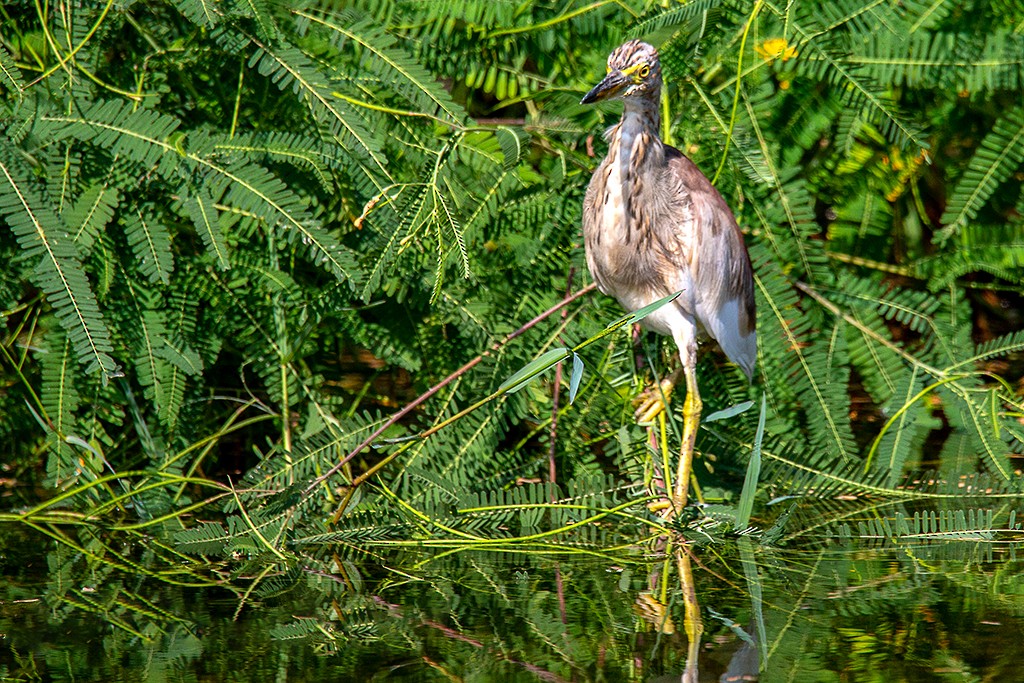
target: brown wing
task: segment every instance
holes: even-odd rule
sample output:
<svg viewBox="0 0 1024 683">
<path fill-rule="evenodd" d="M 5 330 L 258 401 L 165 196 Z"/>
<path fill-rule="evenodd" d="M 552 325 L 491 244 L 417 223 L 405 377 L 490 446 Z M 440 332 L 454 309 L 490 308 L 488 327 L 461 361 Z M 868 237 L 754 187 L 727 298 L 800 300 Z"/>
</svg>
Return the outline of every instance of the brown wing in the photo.
<svg viewBox="0 0 1024 683">
<path fill-rule="evenodd" d="M 666 195 L 679 198 L 661 209 L 667 213 L 654 222 L 664 230 L 673 230 L 671 235 L 661 235 L 659 239 L 679 242 L 688 265 L 694 288 L 695 317 L 708 333 L 715 338 L 729 357 L 751 375 L 756 358 L 756 316 L 752 267 L 742 234 L 730 209 L 721 195 L 695 165 L 679 151 L 665 145 L 667 176 L 663 179 L 674 191 Z"/>
<path fill-rule="evenodd" d="M 608 162 L 606 157 L 594 172 L 585 194 L 583 205 L 583 231 L 588 264 L 591 275 L 595 280 L 600 288 L 604 291 L 601 280 L 591 256 L 599 241 L 599 233 L 598 222 L 600 218 L 600 208 L 597 202 L 597 197 L 603 196 L 603 190 L 605 182 L 606 168 Z"/>
</svg>

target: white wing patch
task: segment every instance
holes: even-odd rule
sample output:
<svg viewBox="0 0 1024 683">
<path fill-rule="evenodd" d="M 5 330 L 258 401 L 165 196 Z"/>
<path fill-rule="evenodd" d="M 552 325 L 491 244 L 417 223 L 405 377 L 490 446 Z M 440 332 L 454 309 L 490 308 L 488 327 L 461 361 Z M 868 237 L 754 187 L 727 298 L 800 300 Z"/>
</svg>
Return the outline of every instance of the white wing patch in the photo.
<svg viewBox="0 0 1024 683">
<path fill-rule="evenodd" d="M 715 339 L 731 361 L 740 366 L 750 379 L 752 376 L 757 357 L 756 344 L 756 330 L 744 336 L 740 334 L 740 314 L 743 303 L 741 299 L 735 298 L 723 302 L 714 315 L 708 316 L 702 307 L 698 306 L 698 319 L 709 334 Z"/>
</svg>

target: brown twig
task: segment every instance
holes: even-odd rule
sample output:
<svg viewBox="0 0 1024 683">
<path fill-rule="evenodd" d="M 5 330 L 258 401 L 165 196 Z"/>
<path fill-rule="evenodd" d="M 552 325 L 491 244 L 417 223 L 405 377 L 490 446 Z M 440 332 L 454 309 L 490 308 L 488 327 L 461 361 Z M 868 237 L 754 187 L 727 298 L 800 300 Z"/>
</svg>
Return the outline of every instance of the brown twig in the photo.
<svg viewBox="0 0 1024 683">
<path fill-rule="evenodd" d="M 549 436 L 548 461 L 549 466 L 548 479 L 551 485 L 550 490 L 550 502 L 554 502 L 555 498 L 554 486 L 557 480 L 556 453 L 556 443 L 557 433 L 560 390 L 562 379 L 562 363 L 557 364 L 555 371 L 554 385 L 552 391 L 552 417 L 549 429 Z"/>
<path fill-rule="evenodd" d="M 507 343 L 521 335 L 546 318 L 596 288 L 596 283 L 591 283 L 579 291 L 567 296 L 561 301 L 540 314 L 516 330 L 494 344 L 487 350 L 468 362 L 393 415 L 354 448 L 334 466 L 314 480 L 304 491 L 304 495 L 308 495 L 318 486 L 341 470 L 345 465 L 371 444 L 386 430 L 449 384 L 460 377 Z"/>
<path fill-rule="evenodd" d="M 551 485 L 550 494 L 550 502 L 554 502 L 555 497 L 554 486 L 557 480 L 556 453 L 556 443 L 558 420 L 560 391 L 562 378 L 562 362 L 556 366 L 554 384 L 552 389 L 553 395 L 552 418 L 549 433 L 549 451 L 548 455 L 549 463 L 549 481 Z M 569 296 L 572 290 L 572 283 L 576 269 L 572 266 L 569 271 L 565 297 Z M 562 308 L 562 325 L 564 329 L 567 318 L 567 309 Z"/>
</svg>

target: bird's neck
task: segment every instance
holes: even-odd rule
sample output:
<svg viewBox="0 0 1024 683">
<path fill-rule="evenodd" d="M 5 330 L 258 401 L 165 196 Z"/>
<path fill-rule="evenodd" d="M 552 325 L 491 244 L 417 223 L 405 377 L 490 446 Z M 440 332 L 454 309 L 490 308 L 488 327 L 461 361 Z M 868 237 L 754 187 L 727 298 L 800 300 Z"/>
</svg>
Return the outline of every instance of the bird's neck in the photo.
<svg viewBox="0 0 1024 683">
<path fill-rule="evenodd" d="M 646 132 L 660 139 L 660 111 L 656 102 L 649 100 L 639 100 L 637 101 L 626 101 L 620 125 L 622 130 L 632 135 L 642 132 Z"/>
<path fill-rule="evenodd" d="M 611 150 L 627 177 L 640 169 L 659 167 L 664 159 L 664 151 L 660 136 L 660 113 L 656 103 L 645 101 L 633 102 L 627 101 L 620 123 L 612 129 L 609 141 Z"/>
<path fill-rule="evenodd" d="M 604 214 L 608 217 L 603 227 L 609 233 L 609 237 L 628 245 L 634 238 L 641 240 L 649 238 L 649 232 L 633 230 L 643 222 L 641 216 L 645 201 L 638 194 L 644 191 L 650 192 L 659 186 L 659 180 L 648 181 L 649 176 L 660 174 L 665 162 L 665 151 L 659 135 L 660 118 L 657 106 L 645 106 L 641 103 L 627 102 L 621 121 L 609 131 L 608 173 L 605 183 L 614 210 Z"/>
<path fill-rule="evenodd" d="M 625 185 L 630 186 L 643 169 L 649 170 L 662 167 L 665 162 L 665 147 L 658 133 L 662 127 L 662 120 L 655 103 L 644 101 L 627 101 L 622 120 L 608 131 L 608 156 L 614 159 L 614 163 L 618 170 L 618 176 Z"/>
</svg>

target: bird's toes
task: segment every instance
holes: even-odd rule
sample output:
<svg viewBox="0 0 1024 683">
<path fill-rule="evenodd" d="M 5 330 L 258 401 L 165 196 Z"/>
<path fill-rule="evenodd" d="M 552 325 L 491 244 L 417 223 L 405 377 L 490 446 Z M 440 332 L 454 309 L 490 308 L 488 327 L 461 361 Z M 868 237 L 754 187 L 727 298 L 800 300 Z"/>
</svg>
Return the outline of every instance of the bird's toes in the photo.
<svg viewBox="0 0 1024 683">
<path fill-rule="evenodd" d="M 635 417 L 638 423 L 642 424 L 651 423 L 663 412 L 667 409 L 669 399 L 675 384 L 667 380 L 663 380 L 660 384 L 646 389 L 635 401 Z"/>
<path fill-rule="evenodd" d="M 642 401 L 637 407 L 635 411 L 635 419 L 640 424 L 651 424 L 666 408 L 664 402 L 659 398 L 648 400 Z"/>
</svg>

